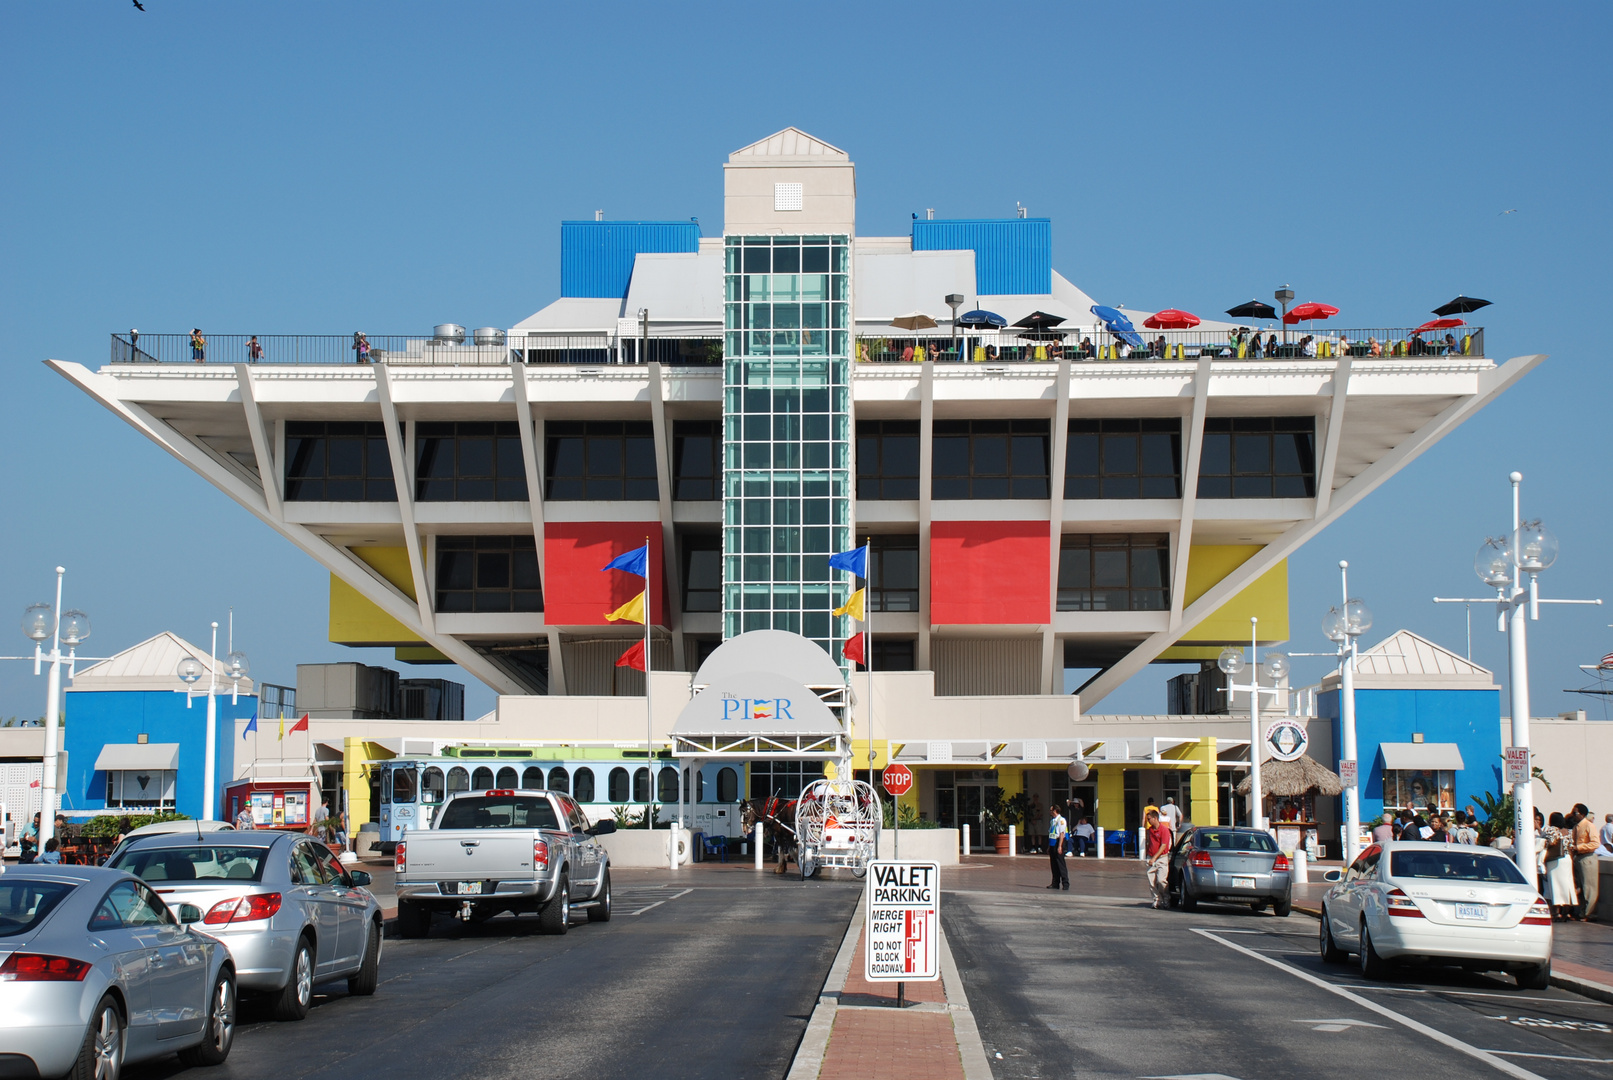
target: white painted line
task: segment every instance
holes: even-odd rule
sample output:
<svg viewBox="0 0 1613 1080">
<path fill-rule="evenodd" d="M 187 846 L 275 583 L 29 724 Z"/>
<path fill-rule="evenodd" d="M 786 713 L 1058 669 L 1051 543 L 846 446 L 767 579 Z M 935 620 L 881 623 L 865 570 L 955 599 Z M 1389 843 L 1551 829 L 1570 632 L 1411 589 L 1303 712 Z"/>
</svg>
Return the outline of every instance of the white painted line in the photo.
<svg viewBox="0 0 1613 1080">
<path fill-rule="evenodd" d="M 1503 1050 L 1492 1050 L 1487 1052 L 1501 1055 L 1587 1063 L 1606 1064 L 1613 1064 L 1613 1059 L 1599 1059 L 1571 1056 L 1529 1053 Z"/>
<path fill-rule="evenodd" d="M 688 894 L 694 891 L 691 887 L 690 889 L 685 889 L 667 898 L 669 900 L 674 900 L 680 897 Z"/>
<path fill-rule="evenodd" d="M 1361 984 L 1341 984 L 1335 983 L 1334 986 L 1364 990 L 1442 995 L 1490 997 L 1513 1001 L 1545 1003 L 1557 1005 L 1588 1005 L 1596 1007 L 1609 1007 L 1601 1003 L 1593 1002 L 1576 1002 L 1567 1000 L 1503 993 L 1463 991 L 1440 988 L 1415 988 Z"/>
<path fill-rule="evenodd" d="M 1387 1018 L 1448 1047 L 1475 1058 L 1503 1073 L 1521 1080 L 1546 1080 L 1539 1075 L 1436 1029 L 1405 1017 L 1379 1004 L 1309 973 L 1222 938 L 1207 930 L 1194 929 L 1195 932 L 1228 948 L 1284 971 L 1304 981 L 1351 1001 L 1363 1008 Z"/>
<path fill-rule="evenodd" d="M 626 913 L 633 916 L 640 915 L 667 902 L 665 899 L 651 904 L 643 908 Z"/>
</svg>

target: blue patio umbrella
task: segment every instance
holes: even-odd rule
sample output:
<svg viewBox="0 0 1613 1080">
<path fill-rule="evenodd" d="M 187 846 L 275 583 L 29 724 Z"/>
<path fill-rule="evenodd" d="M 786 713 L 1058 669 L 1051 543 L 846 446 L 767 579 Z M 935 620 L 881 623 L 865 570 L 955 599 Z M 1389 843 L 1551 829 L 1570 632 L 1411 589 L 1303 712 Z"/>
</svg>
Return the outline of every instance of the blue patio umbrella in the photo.
<svg viewBox="0 0 1613 1080">
<path fill-rule="evenodd" d="M 1127 316 L 1115 309 L 1104 305 L 1094 305 L 1089 309 L 1097 318 L 1101 320 L 1112 335 L 1134 347 L 1142 347 L 1144 343 L 1142 338 L 1135 332 L 1135 328 Z"/>
<path fill-rule="evenodd" d="M 961 327 L 993 327 L 999 328 L 1007 326 L 1007 320 L 1002 316 L 994 312 L 978 309 L 964 313 L 958 317 L 957 324 Z"/>
</svg>

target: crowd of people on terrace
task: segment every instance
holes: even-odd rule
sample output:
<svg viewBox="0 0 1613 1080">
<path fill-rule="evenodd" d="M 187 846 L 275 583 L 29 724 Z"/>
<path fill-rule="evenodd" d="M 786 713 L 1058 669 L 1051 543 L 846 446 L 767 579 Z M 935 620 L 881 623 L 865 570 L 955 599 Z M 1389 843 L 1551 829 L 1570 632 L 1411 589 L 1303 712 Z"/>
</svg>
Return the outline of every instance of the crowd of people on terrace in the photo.
<svg viewBox="0 0 1613 1080">
<path fill-rule="evenodd" d="M 1293 341 L 1280 341 L 1278 333 L 1239 327 L 1228 331 L 1225 344 L 1170 342 L 1164 334 L 1135 346 L 1119 340 L 1097 345 L 1088 334 L 1075 341 L 1030 339 L 1002 345 L 985 338 L 864 338 L 857 343 L 860 362 L 967 362 L 984 363 L 1015 361 L 1170 360 L 1205 355 L 1242 359 L 1286 358 L 1383 357 L 1467 355 L 1472 347 L 1470 336 L 1460 339 L 1447 332 L 1442 339 L 1429 340 L 1415 330 L 1404 339 L 1352 339 L 1340 332 L 1323 336 L 1306 334 Z"/>
</svg>

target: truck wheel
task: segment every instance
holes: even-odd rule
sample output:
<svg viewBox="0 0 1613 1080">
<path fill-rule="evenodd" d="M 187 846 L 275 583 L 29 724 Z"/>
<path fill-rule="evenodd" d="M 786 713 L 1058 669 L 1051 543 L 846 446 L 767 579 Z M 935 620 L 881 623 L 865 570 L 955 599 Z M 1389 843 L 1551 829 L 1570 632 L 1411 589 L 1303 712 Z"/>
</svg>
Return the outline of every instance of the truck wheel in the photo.
<svg viewBox="0 0 1613 1080">
<path fill-rule="evenodd" d="M 596 902 L 587 909 L 587 916 L 590 922 L 602 923 L 610 921 L 612 914 L 612 903 L 610 875 L 608 869 L 604 871 L 602 883 L 595 895 Z"/>
<path fill-rule="evenodd" d="M 314 957 L 312 943 L 305 935 L 299 939 L 296 946 L 287 983 L 275 999 L 273 1010 L 275 1019 L 279 1021 L 300 1021 L 306 1017 L 311 1005 L 314 970 Z"/>
<path fill-rule="evenodd" d="M 360 970 L 346 981 L 349 995 L 360 996 L 369 996 L 375 994 L 378 984 L 380 952 L 382 947 L 382 936 L 379 924 L 373 921 L 368 926 L 365 949 Z"/>
<path fill-rule="evenodd" d="M 563 935 L 569 930 L 570 915 L 570 892 L 568 875 L 562 872 L 554 895 L 539 913 L 539 927 L 544 934 Z"/>
<path fill-rule="evenodd" d="M 407 901 L 399 901 L 396 921 L 400 937 L 408 939 L 424 937 L 429 934 L 431 921 L 431 910 L 423 904 Z"/>
</svg>

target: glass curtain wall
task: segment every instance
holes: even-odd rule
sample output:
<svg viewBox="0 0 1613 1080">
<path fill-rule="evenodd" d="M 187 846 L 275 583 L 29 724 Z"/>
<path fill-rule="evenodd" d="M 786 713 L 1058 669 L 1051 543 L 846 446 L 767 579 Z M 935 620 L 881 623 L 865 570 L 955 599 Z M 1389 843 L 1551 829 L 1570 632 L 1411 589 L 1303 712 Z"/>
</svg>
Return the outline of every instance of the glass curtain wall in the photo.
<svg viewBox="0 0 1613 1080">
<path fill-rule="evenodd" d="M 849 236 L 731 236 L 726 239 L 725 289 L 724 514 L 723 637 L 771 627 L 798 633 L 819 643 L 836 661 L 848 627 L 830 614 L 850 593 L 843 574 L 828 570 L 827 556 L 850 546 L 850 240 Z"/>
</svg>

